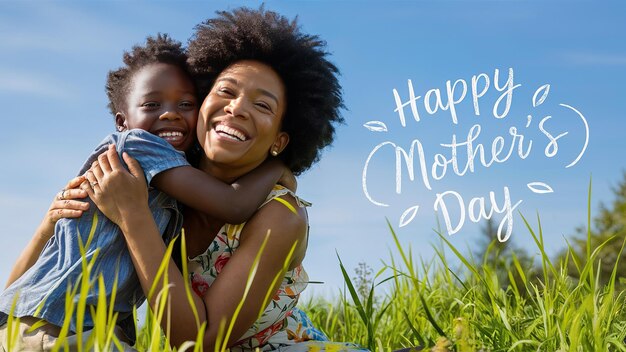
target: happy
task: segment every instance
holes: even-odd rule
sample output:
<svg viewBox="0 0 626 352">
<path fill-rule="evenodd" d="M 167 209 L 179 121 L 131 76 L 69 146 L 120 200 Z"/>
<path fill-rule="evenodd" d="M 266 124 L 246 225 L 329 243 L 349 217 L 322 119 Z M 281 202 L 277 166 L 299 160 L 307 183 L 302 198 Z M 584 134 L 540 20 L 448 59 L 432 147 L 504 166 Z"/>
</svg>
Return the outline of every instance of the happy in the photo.
<svg viewBox="0 0 626 352">
<path fill-rule="evenodd" d="M 433 115 L 439 110 L 449 111 L 454 124 L 458 124 L 456 105 L 462 102 L 465 98 L 468 92 L 468 83 L 463 79 L 457 79 L 453 84 L 450 80 L 446 81 L 444 94 L 439 88 L 434 88 L 429 90 L 424 94 L 423 105 L 425 110 L 428 114 Z M 513 68 L 508 68 L 508 78 L 504 84 L 500 85 L 500 73 L 498 69 L 495 69 L 493 80 L 493 87 L 501 94 L 495 102 L 492 110 L 493 116 L 499 119 L 506 117 L 510 109 L 514 89 L 519 88 L 521 84 L 514 84 L 514 73 Z M 416 96 L 412 82 L 409 78 L 408 83 L 409 99 L 403 103 L 397 88 L 393 90 L 396 107 L 393 111 L 398 113 L 402 127 L 406 127 L 406 120 L 404 108 L 410 106 L 411 113 L 415 121 L 419 122 L 420 118 L 417 101 L 423 96 Z M 480 116 L 479 99 L 487 93 L 490 87 L 490 78 L 486 73 L 482 73 L 472 76 L 469 86 L 475 115 Z M 502 101 L 505 101 L 503 110 L 499 112 Z"/>
</svg>

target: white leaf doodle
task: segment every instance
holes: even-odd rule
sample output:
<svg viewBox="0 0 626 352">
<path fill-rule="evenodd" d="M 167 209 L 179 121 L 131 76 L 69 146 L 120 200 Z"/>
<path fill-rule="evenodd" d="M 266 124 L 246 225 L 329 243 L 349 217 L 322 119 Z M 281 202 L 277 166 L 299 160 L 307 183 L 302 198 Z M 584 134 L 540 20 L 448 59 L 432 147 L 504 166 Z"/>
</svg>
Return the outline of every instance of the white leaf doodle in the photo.
<svg viewBox="0 0 626 352">
<path fill-rule="evenodd" d="M 527 184 L 527 187 L 533 192 L 539 194 L 553 193 L 554 191 L 551 186 L 543 182 L 539 182 L 537 181 L 535 182 L 531 182 Z"/>
<path fill-rule="evenodd" d="M 363 126 L 369 130 L 375 132 L 388 132 L 387 127 L 384 122 L 378 121 L 370 121 L 366 123 Z"/>
<path fill-rule="evenodd" d="M 536 107 L 542 104 L 545 100 L 546 99 L 550 89 L 550 85 L 549 84 L 545 84 L 537 89 L 533 96 L 532 101 L 533 99 L 533 107 Z M 537 97 L 538 97 L 540 93 L 542 93 L 541 97 L 538 100 Z"/>
<path fill-rule="evenodd" d="M 399 225 L 399 227 L 403 227 L 409 224 L 413 220 L 416 215 L 420 205 L 416 205 L 411 207 L 404 211 L 400 218 Z"/>
</svg>

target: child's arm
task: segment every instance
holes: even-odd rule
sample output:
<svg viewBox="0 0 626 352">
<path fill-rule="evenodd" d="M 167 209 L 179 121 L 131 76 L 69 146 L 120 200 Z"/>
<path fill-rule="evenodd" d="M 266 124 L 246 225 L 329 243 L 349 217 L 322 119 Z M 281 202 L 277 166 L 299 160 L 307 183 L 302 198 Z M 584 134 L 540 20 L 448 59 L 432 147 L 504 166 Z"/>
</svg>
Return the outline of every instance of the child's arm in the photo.
<svg viewBox="0 0 626 352">
<path fill-rule="evenodd" d="M 208 213 L 216 218 L 232 224 L 242 223 L 248 219 L 258 208 L 266 198 L 283 173 L 285 169 L 281 161 L 274 159 L 265 162 L 251 172 L 229 185 L 202 171 L 190 166 L 179 167 L 162 172 L 153 178 L 152 185 L 186 205 L 202 212 Z"/>
<path fill-rule="evenodd" d="M 83 190 L 77 187 L 84 181 L 84 177 L 80 176 L 71 180 L 61 192 L 55 197 L 46 214 L 33 236 L 14 264 L 5 287 L 7 287 L 20 277 L 35 263 L 48 240 L 54 235 L 54 227 L 56 222 L 62 218 L 73 218 L 80 217 L 83 212 L 87 210 L 89 206 L 89 202 L 77 201 L 76 199 L 87 197 L 87 193 Z"/>
<path fill-rule="evenodd" d="M 291 170 L 285 167 L 285 171 L 280 178 L 277 183 L 281 185 L 295 193 L 297 190 L 297 181 Z"/>
<path fill-rule="evenodd" d="M 273 187 L 287 169 L 278 159 L 272 159 L 267 161 L 248 174 L 242 177 L 231 185 L 227 184 L 200 170 L 190 166 L 177 167 L 163 171 L 153 177 L 151 185 L 186 205 L 202 212 L 209 213 L 216 218 L 234 224 L 246 221 L 258 208 L 263 202 Z M 111 145 L 106 153 L 109 158 L 113 157 L 118 158 L 115 146 Z M 106 158 L 101 157 L 102 162 L 106 162 Z"/>
</svg>

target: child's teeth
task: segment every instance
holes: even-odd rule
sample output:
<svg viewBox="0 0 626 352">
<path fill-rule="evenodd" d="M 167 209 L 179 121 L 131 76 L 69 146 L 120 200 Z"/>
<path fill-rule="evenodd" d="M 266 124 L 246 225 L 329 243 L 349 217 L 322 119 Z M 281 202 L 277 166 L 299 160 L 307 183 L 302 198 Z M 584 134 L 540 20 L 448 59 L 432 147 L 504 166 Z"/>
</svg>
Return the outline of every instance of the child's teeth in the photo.
<svg viewBox="0 0 626 352">
<path fill-rule="evenodd" d="M 180 132 L 161 132 L 163 133 L 159 133 L 159 137 L 173 137 L 177 136 L 181 137 L 182 135 L 182 133 Z"/>
</svg>

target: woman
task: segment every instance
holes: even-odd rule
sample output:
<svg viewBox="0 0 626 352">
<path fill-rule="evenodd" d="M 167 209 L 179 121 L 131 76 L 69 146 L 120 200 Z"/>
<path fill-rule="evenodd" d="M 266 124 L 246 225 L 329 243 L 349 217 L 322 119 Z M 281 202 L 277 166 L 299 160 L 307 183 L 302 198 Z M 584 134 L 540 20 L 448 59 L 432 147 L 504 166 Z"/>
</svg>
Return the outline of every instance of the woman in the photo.
<svg viewBox="0 0 626 352">
<path fill-rule="evenodd" d="M 339 112 L 342 102 L 336 67 L 327 60 L 323 42 L 316 37 L 301 33 L 296 23 L 270 11 L 238 9 L 231 12 L 224 12 L 198 26 L 189 46 L 190 63 L 198 78 L 200 89 L 211 87 L 201 107 L 197 131 L 199 144 L 204 153 L 200 158 L 199 168 L 226 182 L 231 182 L 251 171 L 269 158 L 279 158 L 297 175 L 318 160 L 320 150 L 332 141 L 335 123 L 343 122 Z M 198 332 L 194 310 L 198 312 L 199 324 L 205 324 L 203 347 L 211 351 L 217 343 L 221 321 L 232 327 L 222 347 L 229 346 L 231 350 L 259 348 L 263 350 L 307 350 L 309 345 L 298 341 L 325 339 L 324 335 L 312 327 L 306 315 L 295 308 L 299 294 L 309 281 L 301 265 L 306 250 L 308 225 L 304 202 L 287 189 L 277 186 L 250 220 L 240 225 L 224 224 L 206 215 L 189 209 L 184 212 L 187 253 L 190 259 L 190 278 L 184 278 L 173 263 L 168 266 L 169 293 L 172 315 L 161 323 L 170 330 L 170 341 L 175 345 L 195 340 Z M 158 239 L 154 223 L 146 206 L 145 182 L 138 164 L 125 156 L 130 172 L 124 170 L 115 152 L 109 152 L 100 158 L 83 186 L 103 212 L 122 229 L 144 291 L 148 293 L 158 274 L 159 267 L 166 251 L 164 243 Z M 184 282 L 191 279 L 196 294 L 191 305 L 186 296 Z M 247 278 L 258 256 L 254 278 L 248 286 Z M 157 303 L 154 295 L 148 299 L 153 309 Z"/>
</svg>

